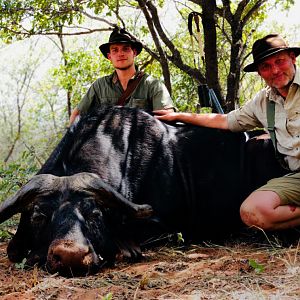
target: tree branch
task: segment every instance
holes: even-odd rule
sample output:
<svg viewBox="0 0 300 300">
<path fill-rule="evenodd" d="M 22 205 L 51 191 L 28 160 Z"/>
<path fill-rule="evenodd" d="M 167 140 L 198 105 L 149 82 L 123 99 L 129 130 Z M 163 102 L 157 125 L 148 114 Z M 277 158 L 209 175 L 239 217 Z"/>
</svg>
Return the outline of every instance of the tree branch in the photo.
<svg viewBox="0 0 300 300">
<path fill-rule="evenodd" d="M 139 5 L 145 17 L 155 44 L 157 51 L 158 49 L 159 57 L 159 61 L 162 67 L 163 75 L 165 83 L 166 86 L 170 93 L 171 95 L 172 91 L 170 76 L 170 73 L 167 59 L 156 32 L 157 28 L 161 28 L 161 27 L 157 13 L 156 7 L 154 7 L 150 1 L 147 2 L 143 0 L 138 0 Z M 149 11 L 151 12 L 151 16 L 150 17 Z"/>
<path fill-rule="evenodd" d="M 182 58 L 180 53 L 175 46 L 171 41 L 166 35 L 159 21 L 156 8 L 152 3 L 151 1 L 139 0 L 140 6 L 147 6 L 152 16 L 151 22 L 155 23 L 155 28 L 159 36 L 163 42 L 171 52 L 171 55 L 167 53 L 165 54 L 168 59 L 169 60 L 176 66 L 180 69 L 188 74 L 201 83 L 205 83 L 206 80 L 202 73 L 197 69 L 191 67 L 183 62 Z"/>
</svg>

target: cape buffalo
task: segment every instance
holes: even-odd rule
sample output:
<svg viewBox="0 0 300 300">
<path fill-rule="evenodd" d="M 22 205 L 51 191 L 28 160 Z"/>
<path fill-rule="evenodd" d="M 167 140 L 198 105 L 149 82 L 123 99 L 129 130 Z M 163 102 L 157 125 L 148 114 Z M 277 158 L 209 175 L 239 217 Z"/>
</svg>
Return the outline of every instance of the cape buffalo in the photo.
<svg viewBox="0 0 300 300">
<path fill-rule="evenodd" d="M 49 272 L 56 272 L 78 274 L 94 272 L 107 263 L 111 263 L 119 253 L 134 258 L 141 254 L 137 243 L 158 232 L 182 232 L 184 237 L 197 240 L 219 236 L 242 227 L 238 209 L 245 196 L 259 184 L 283 172 L 274 160 L 273 150 L 263 141 L 247 142 L 244 134 L 180 124 L 173 125 L 162 123 L 145 111 L 121 107 L 112 107 L 96 110 L 82 118 L 70 128 L 37 175 L 35 176 L 13 196 L 2 203 L 0 207 L 0 223 L 21 212 L 20 222 L 16 233 L 10 242 L 7 250 L 10 261 L 19 262 L 25 257 L 28 265 L 45 264 Z M 266 168 L 266 175 L 253 177 L 251 169 L 255 163 L 262 169 Z M 250 158 L 246 155 L 248 146 L 252 147 Z M 251 155 L 257 156 L 251 161 Z"/>
</svg>

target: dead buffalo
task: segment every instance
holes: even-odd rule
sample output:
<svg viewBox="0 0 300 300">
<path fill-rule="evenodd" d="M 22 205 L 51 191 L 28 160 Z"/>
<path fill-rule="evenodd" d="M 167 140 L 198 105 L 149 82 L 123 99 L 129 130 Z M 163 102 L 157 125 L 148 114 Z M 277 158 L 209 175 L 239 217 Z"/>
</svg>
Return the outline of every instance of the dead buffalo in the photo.
<svg viewBox="0 0 300 300">
<path fill-rule="evenodd" d="M 0 223 L 18 213 L 22 213 L 16 234 L 9 243 L 7 251 L 10 261 L 18 262 L 27 257 L 27 265 L 40 264 L 45 265 L 50 272 L 72 273 L 85 274 L 97 271 L 102 265 L 113 262 L 118 254 L 134 258 L 140 256 L 140 250 L 137 244 L 152 235 L 164 232 L 180 232 L 188 239 L 198 240 L 220 236 L 242 227 L 239 215 L 239 207 L 245 196 L 259 184 L 283 172 L 274 160 L 273 149 L 264 141 L 247 142 L 244 134 L 180 124 L 173 125 L 162 123 L 146 112 L 122 107 L 97 109 L 84 117 L 70 128 L 37 175 L 35 176 L 13 196 L 2 203 L 0 210 Z M 263 172 L 252 170 L 256 163 Z M 258 174 L 253 178 L 253 171 Z"/>
</svg>

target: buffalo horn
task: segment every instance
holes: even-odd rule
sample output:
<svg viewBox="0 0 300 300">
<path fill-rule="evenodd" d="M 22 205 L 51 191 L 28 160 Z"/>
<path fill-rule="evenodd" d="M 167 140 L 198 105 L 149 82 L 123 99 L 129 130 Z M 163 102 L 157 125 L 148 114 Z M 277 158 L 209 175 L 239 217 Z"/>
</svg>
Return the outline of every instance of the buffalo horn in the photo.
<svg viewBox="0 0 300 300">
<path fill-rule="evenodd" d="M 137 218 L 145 218 L 150 216 L 153 214 L 153 210 L 151 206 L 147 204 L 136 204 L 131 202 L 126 199 L 119 193 L 110 186 L 104 182 L 100 177 L 95 174 L 91 173 L 84 172 L 71 176 L 77 176 L 72 179 L 72 183 L 77 189 L 81 185 L 88 191 L 96 195 L 96 201 L 108 208 L 114 208 L 119 209 Z"/>
<path fill-rule="evenodd" d="M 22 212 L 29 204 L 33 202 L 37 195 L 45 196 L 51 193 L 60 186 L 60 177 L 48 174 L 40 174 L 36 175 L 28 182 L 17 192 L 12 196 L 4 201 L 4 202 L 0 204 L 0 223 L 1 223 L 8 219 L 17 213 Z"/>
</svg>

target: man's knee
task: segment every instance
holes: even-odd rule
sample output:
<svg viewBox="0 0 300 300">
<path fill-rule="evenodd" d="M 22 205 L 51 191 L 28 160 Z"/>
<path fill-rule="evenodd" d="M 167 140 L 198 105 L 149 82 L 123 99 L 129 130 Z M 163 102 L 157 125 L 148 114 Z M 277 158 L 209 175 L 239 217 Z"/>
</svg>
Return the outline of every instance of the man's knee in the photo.
<svg viewBox="0 0 300 300">
<path fill-rule="evenodd" d="M 273 229 L 274 208 L 280 205 L 280 200 L 277 194 L 273 192 L 269 191 L 256 191 L 251 194 L 242 204 L 240 208 L 240 215 L 243 222 L 248 226 L 252 226 L 261 228 L 267 230 Z"/>
<path fill-rule="evenodd" d="M 240 209 L 240 216 L 242 221 L 248 226 L 259 226 L 258 224 L 262 223 L 261 222 L 260 214 L 258 214 L 258 208 L 254 206 L 251 202 L 247 201 L 244 201 L 241 206 Z"/>
</svg>

